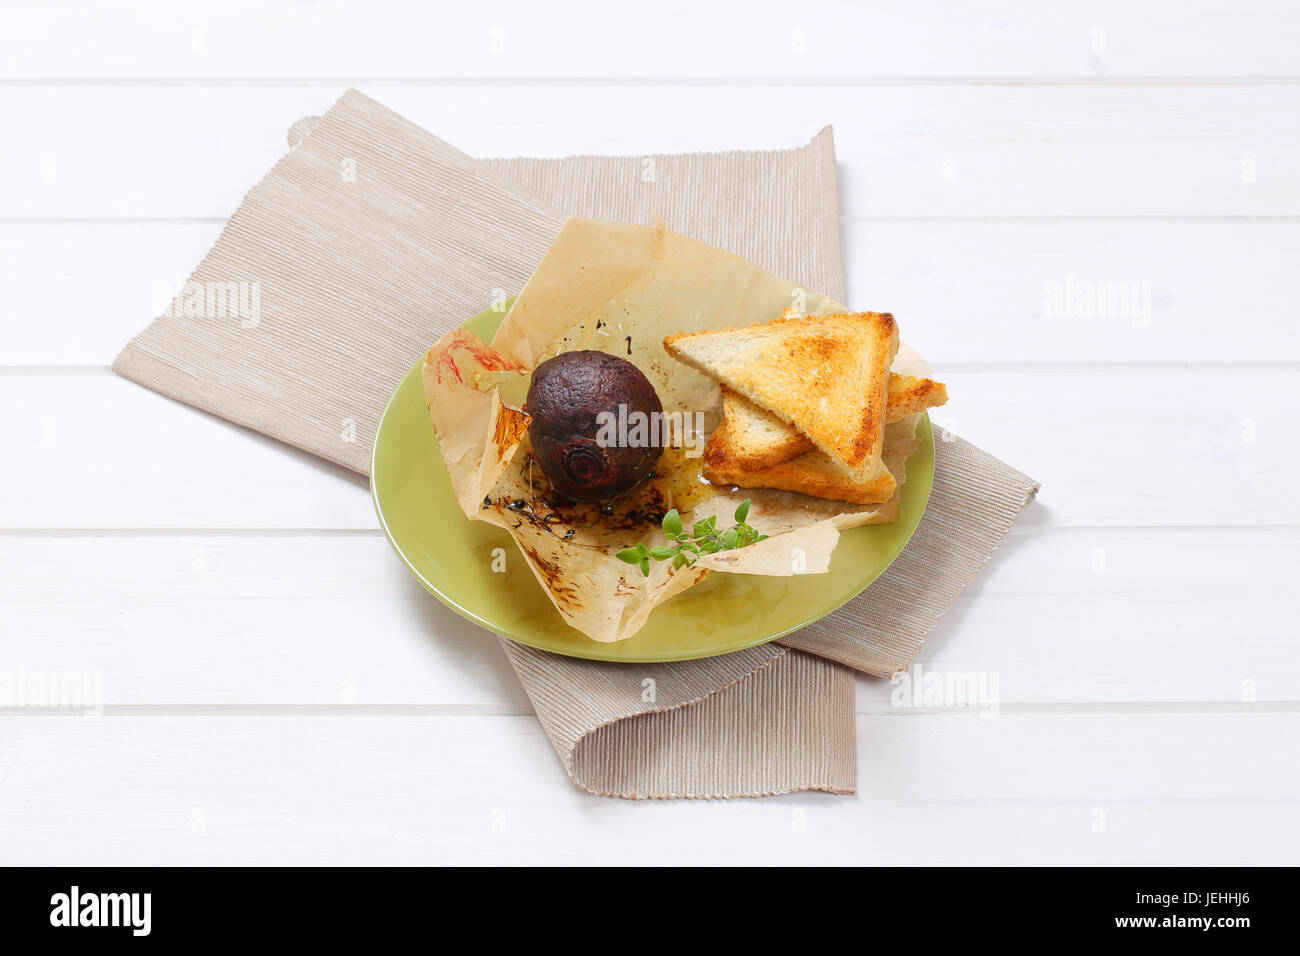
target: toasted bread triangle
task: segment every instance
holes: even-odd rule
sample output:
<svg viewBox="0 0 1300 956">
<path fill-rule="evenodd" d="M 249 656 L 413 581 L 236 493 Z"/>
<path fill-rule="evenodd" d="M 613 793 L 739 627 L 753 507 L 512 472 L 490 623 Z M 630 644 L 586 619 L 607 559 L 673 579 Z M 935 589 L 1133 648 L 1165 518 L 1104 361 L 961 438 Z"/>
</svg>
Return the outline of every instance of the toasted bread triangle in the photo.
<svg viewBox="0 0 1300 956">
<path fill-rule="evenodd" d="M 721 390 L 724 417 L 715 434 L 714 443 L 726 447 L 726 457 L 749 469 L 759 469 L 792 459 L 814 448 L 812 441 L 804 434 L 724 385 Z M 884 420 L 887 425 L 908 416 L 945 403 L 947 399 L 946 386 L 930 379 L 891 373 L 889 377 Z"/>
<path fill-rule="evenodd" d="M 709 330 L 665 337 L 663 344 L 669 354 L 730 388 L 806 436 L 841 469 L 862 476 L 878 473 L 883 442 L 887 378 L 899 341 L 893 315 L 882 313 L 848 313 L 828 316 L 794 317 L 787 315 L 769 322 L 740 329 Z"/>
<path fill-rule="evenodd" d="M 880 462 L 873 474 L 863 477 L 844 474 L 826 454 L 814 449 L 788 460 L 762 467 L 752 467 L 732 456 L 729 449 L 719 441 L 717 432 L 710 438 L 704 454 L 702 473 L 711 483 L 749 488 L 766 488 L 797 493 L 859 505 L 895 503 L 905 476 L 905 461 L 920 444 L 907 423 L 895 423 L 887 429 L 888 440 Z"/>
</svg>

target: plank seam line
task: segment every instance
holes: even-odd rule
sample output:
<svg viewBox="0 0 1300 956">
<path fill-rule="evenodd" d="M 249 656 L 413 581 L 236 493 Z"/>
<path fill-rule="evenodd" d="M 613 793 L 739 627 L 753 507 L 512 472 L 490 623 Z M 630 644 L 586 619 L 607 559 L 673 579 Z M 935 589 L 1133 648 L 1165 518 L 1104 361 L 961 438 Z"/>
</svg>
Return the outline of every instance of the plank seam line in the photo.
<svg viewBox="0 0 1300 956">
<path fill-rule="evenodd" d="M 0 527 L 0 538 L 74 538 L 183 537 L 270 537 L 285 538 L 308 537 L 383 537 L 383 532 L 378 526 L 361 528 L 285 528 L 235 527 L 133 528 L 128 527 L 106 528 L 36 528 Z"/>
<path fill-rule="evenodd" d="M 1158 373 L 1194 371 L 1256 373 L 1261 372 L 1300 372 L 1300 361 L 1223 361 L 1201 360 L 1139 361 L 945 361 L 937 359 L 931 362 L 936 371 L 969 374 L 1103 373 L 1151 372 Z M 113 374 L 109 364 L 14 364 L 0 364 L 0 376 L 19 377 L 54 376 L 108 376 Z"/>
<path fill-rule="evenodd" d="M 570 87 L 750 87 L 761 88 L 784 87 L 1077 87 L 1088 88 L 1225 87 L 1300 86 L 1300 75 L 1282 74 L 1167 75 L 1075 76 L 1009 75 L 956 75 L 878 76 L 866 75 L 749 75 L 715 76 L 666 75 L 652 76 L 552 76 L 547 75 L 460 77 L 74 77 L 0 77 L 0 87 L 13 88 L 144 87 L 177 88 L 306 87 L 341 88 L 355 86 L 386 88 L 402 87 L 497 88 L 551 86 Z"/>
<path fill-rule="evenodd" d="M 484 717 L 533 718 L 532 711 L 498 705 L 332 704 L 277 705 L 273 704 L 114 704 L 92 714 L 69 708 L 34 708 L 0 707 L 0 721 L 7 717 L 145 718 L 176 717 Z M 858 709 L 854 716 L 915 718 L 956 717 L 985 720 L 1022 716 L 1085 717 L 1232 716 L 1270 716 L 1300 714 L 1300 701 L 1230 702 L 1138 702 L 999 703 L 997 717 L 983 716 L 978 708 L 940 708 L 910 709 L 883 707 Z"/>
<path fill-rule="evenodd" d="M 327 528 L 256 526 L 232 527 L 103 527 L 99 528 L 19 527 L 0 527 L 0 539 L 43 538 L 216 537 L 240 538 L 245 537 L 309 538 L 314 537 L 384 537 L 380 527 L 349 527 Z M 1056 533 L 1084 534 L 1138 533 L 1143 534 L 1269 533 L 1292 534 L 1300 530 L 1300 523 L 1279 522 L 1270 524 L 1133 524 L 1123 525 L 1107 524 L 1085 525 L 1061 524 L 1012 526 L 1011 535 L 1024 537 Z"/>
<path fill-rule="evenodd" d="M 1201 222 L 1230 224 L 1251 223 L 1300 223 L 1300 214 L 1192 214 L 1124 214 L 966 215 L 960 214 L 938 215 L 880 215 L 858 214 L 840 216 L 841 224 L 958 223 L 976 223 L 1073 224 L 1094 222 L 1101 223 L 1170 223 L 1177 224 Z M 212 226 L 225 225 L 230 217 L 221 216 L 0 216 L 0 227 L 21 226 L 46 227 L 81 226 L 175 226 L 194 225 Z"/>
</svg>

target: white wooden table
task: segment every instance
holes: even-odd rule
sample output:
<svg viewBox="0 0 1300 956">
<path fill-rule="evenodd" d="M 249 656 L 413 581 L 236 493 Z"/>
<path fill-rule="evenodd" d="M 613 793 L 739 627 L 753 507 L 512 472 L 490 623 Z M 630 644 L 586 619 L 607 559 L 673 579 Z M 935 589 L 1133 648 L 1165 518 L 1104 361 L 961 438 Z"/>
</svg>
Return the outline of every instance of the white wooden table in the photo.
<svg viewBox="0 0 1300 956">
<path fill-rule="evenodd" d="M 1300 856 L 1300 669 L 1297 267 L 1300 262 L 1300 14 L 1290 2 L 876 4 L 868 11 L 818 0 L 738 6 L 573 4 L 571 17 L 522 0 L 477 4 L 153 2 L 115 13 L 95 5 L 4 2 L 0 26 L 0 680 L 90 674 L 103 687 L 101 716 L 0 707 L 0 863 L 519 862 L 1296 863 Z M 859 795 L 638 804 L 583 795 L 568 782 L 495 642 L 421 592 L 388 550 L 361 479 L 114 377 L 109 362 L 199 260 L 246 189 L 284 152 L 288 125 L 327 106 L 353 85 L 476 156 L 797 146 L 828 121 L 835 126 L 851 304 L 897 313 L 909 340 L 932 360 L 954 397 L 937 419 L 1044 482 L 1043 494 L 926 644 L 924 667 L 999 676 L 999 716 L 891 706 L 888 682 L 859 683 Z M 1132 282 L 1138 297 L 1089 310 L 1078 296 Z"/>
</svg>

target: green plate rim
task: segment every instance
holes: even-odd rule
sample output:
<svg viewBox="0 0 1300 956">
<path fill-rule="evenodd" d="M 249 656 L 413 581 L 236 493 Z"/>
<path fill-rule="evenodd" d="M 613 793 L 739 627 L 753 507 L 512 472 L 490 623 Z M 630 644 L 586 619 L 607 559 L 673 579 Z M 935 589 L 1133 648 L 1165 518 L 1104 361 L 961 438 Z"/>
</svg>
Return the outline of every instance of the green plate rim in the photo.
<svg viewBox="0 0 1300 956">
<path fill-rule="evenodd" d="M 396 540 L 385 516 L 375 475 L 377 453 L 385 422 L 402 386 L 412 374 L 418 374 L 423 362 L 423 355 L 397 383 L 378 422 L 372 446 L 370 480 L 371 496 L 380 525 L 390 545 L 412 576 L 444 605 L 462 617 L 499 636 L 512 641 L 562 656 L 619 663 L 653 663 L 705 659 L 759 646 L 784 637 L 830 615 L 866 590 L 896 561 L 916 533 L 928 507 L 934 476 L 933 430 L 927 413 L 922 412 L 917 431 L 922 443 L 917 450 L 929 448 L 931 465 L 922 475 L 908 475 L 903 494 L 915 494 L 923 487 L 924 499 L 914 524 L 886 564 L 861 582 L 861 586 L 830 607 L 779 631 L 702 652 L 686 652 L 674 655 L 632 656 L 603 652 L 605 648 L 617 647 L 624 642 L 602 642 L 591 640 L 590 653 L 579 653 L 574 649 L 563 649 L 507 631 L 457 603 L 455 598 L 441 590 L 424 576 L 408 557 Z M 487 309 L 466 320 L 459 328 L 464 328 L 495 310 Z M 841 534 L 850 534 L 859 529 L 848 529 Z"/>
</svg>

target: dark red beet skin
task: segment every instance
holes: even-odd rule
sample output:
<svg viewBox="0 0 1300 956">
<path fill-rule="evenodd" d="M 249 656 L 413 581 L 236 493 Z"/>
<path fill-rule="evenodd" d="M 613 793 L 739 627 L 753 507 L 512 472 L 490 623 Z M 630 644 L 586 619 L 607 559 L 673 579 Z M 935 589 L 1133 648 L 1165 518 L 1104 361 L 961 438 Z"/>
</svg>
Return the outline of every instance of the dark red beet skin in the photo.
<svg viewBox="0 0 1300 956">
<path fill-rule="evenodd" d="M 577 501 L 604 501 L 626 492 L 652 471 L 662 452 L 658 427 L 646 427 L 651 443 L 645 447 L 628 447 L 621 434 L 615 442 L 598 442 L 602 421 L 597 415 L 606 411 L 618 419 L 620 403 L 626 406 L 623 421 L 636 421 L 635 414 L 646 416 L 646 422 L 657 422 L 663 406 L 651 383 L 636 366 L 622 358 L 598 351 L 565 352 L 540 364 L 533 372 L 525 406 L 530 417 L 529 436 L 536 462 L 557 492 Z"/>
</svg>

